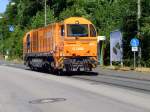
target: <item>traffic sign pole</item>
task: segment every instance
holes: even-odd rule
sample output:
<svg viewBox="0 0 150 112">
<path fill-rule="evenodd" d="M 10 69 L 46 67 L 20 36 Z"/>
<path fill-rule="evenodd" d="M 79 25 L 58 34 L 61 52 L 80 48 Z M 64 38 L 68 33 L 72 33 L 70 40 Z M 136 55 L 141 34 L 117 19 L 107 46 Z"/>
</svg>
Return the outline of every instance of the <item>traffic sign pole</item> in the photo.
<svg viewBox="0 0 150 112">
<path fill-rule="evenodd" d="M 130 45 L 132 46 L 132 50 L 134 54 L 134 66 L 133 64 L 135 70 L 136 66 L 136 52 L 138 51 L 139 43 L 140 45 L 139 39 L 135 38 L 133 38 L 132 40 L 131 38 Z"/>
<path fill-rule="evenodd" d="M 134 70 L 136 67 L 136 55 L 135 54 L 136 52 L 134 50 Z"/>
<path fill-rule="evenodd" d="M 138 67 L 141 67 L 141 59 L 142 55 L 141 51 L 141 47 L 139 47 L 138 58 Z"/>
</svg>

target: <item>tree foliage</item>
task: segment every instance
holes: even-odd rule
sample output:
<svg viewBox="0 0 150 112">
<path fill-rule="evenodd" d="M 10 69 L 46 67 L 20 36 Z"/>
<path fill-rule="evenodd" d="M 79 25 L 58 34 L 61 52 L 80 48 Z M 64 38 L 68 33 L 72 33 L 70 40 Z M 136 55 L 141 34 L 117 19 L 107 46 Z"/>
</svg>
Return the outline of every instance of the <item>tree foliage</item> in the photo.
<svg viewBox="0 0 150 112">
<path fill-rule="evenodd" d="M 126 59 L 130 59 L 131 54 L 130 49 L 131 49 L 129 45 L 131 38 L 137 36 L 137 0 L 47 0 L 47 22 L 49 23 L 57 21 L 60 21 L 66 18 L 73 16 L 77 16 L 84 17 L 91 20 L 95 25 L 98 31 L 99 36 L 100 35 L 106 35 L 109 41 L 109 36 L 110 32 L 114 30 L 119 29 L 123 32 L 124 45 L 124 49 L 126 53 L 124 53 L 124 58 Z M 16 4 L 12 6 L 11 4 L 8 5 L 6 11 L 2 16 L 4 16 L 4 17 L 0 22 L 0 29 L 1 38 L 3 35 L 5 46 L 0 45 L 0 49 L 1 51 L 4 46 L 5 53 L 7 49 L 8 51 L 9 49 L 11 55 L 20 57 L 22 54 L 22 38 L 24 33 L 28 30 L 44 26 L 44 0 L 10 0 L 11 2 L 15 2 Z M 142 56 L 143 61 L 147 63 L 150 67 L 150 10 L 150 0 L 141 0 L 141 5 L 142 13 L 140 21 L 140 27 L 141 25 L 140 32 L 141 32 L 140 39 L 142 43 Z M 11 24 L 15 26 L 15 32 L 9 32 L 7 26 Z"/>
</svg>

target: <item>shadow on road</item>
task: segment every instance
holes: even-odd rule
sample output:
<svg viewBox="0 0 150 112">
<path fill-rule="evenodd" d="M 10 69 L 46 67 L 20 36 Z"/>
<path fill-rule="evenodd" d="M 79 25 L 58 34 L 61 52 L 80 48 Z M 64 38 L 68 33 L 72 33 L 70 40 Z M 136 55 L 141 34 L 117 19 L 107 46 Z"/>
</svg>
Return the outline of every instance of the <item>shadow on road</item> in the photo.
<svg viewBox="0 0 150 112">
<path fill-rule="evenodd" d="M 79 71 L 81 72 L 74 71 L 72 72 L 64 72 L 64 75 L 71 76 L 97 76 L 98 74 L 99 73 L 92 71 L 94 72 L 87 72 Z"/>
<path fill-rule="evenodd" d="M 91 71 L 93 72 L 89 72 L 79 71 L 81 72 L 74 71 L 68 72 L 64 72 L 60 74 L 56 73 L 53 73 L 49 71 L 37 70 L 32 70 L 28 68 L 24 69 L 26 70 L 33 71 L 37 72 L 44 73 L 52 75 L 63 76 L 96 76 L 99 74 L 97 72 Z"/>
</svg>

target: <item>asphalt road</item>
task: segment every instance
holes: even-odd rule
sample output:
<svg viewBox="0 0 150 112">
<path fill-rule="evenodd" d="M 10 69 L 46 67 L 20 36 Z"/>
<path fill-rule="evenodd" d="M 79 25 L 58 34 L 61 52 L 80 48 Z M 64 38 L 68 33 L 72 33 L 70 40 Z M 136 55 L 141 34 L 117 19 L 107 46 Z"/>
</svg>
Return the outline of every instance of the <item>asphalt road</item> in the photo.
<svg viewBox="0 0 150 112">
<path fill-rule="evenodd" d="M 68 75 L 70 76 L 71 74 L 72 78 L 73 78 L 93 81 L 93 84 L 104 83 L 108 85 L 119 86 L 122 88 L 123 87 L 130 89 L 139 90 L 137 91 L 149 92 L 150 94 L 150 75 L 149 73 L 145 73 L 130 71 L 120 71 L 104 69 L 100 67 L 98 67 L 93 71 L 95 72 L 89 72 L 85 73 L 83 72 L 81 73 L 75 72 L 68 74 L 65 73 L 66 77 Z M 15 64 L 8 62 L 2 61 L 0 65 L 10 66 L 11 67 L 23 69 L 29 70 L 30 69 L 26 67 L 22 64 Z"/>
<path fill-rule="evenodd" d="M 36 72 L 4 66 L 2 65 L 0 68 L 0 112 L 150 112 L 150 95 L 145 93 L 133 91 L 128 89 L 120 88 L 113 86 L 106 85 L 102 84 L 95 85 L 90 81 L 81 80 L 65 77 L 60 77 L 48 74 Z"/>
<path fill-rule="evenodd" d="M 150 74 L 148 73 L 137 72 L 131 71 L 120 71 L 114 70 L 104 69 L 100 67 L 98 67 L 93 71 L 95 72 L 83 72 L 81 73 L 75 72 L 67 74 L 65 73 L 66 77 L 67 75 L 72 76 L 72 78 L 80 79 L 84 80 L 88 80 L 93 81 L 93 84 L 106 83 L 104 84 L 110 85 L 123 87 L 130 89 L 132 89 L 145 92 L 150 92 Z M 4 61 L 0 61 L 0 65 L 10 66 L 11 67 L 23 69 L 29 70 L 30 69 L 26 67 L 22 64 L 15 64 L 11 62 Z"/>
</svg>

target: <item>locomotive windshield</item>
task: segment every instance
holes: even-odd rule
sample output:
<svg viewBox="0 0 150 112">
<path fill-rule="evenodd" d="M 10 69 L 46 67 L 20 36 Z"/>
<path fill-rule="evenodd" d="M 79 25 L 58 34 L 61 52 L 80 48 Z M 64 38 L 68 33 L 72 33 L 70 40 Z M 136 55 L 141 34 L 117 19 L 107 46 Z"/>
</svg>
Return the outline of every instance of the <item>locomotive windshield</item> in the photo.
<svg viewBox="0 0 150 112">
<path fill-rule="evenodd" d="M 68 24 L 67 27 L 67 35 L 68 37 L 72 37 L 74 36 L 77 37 L 75 36 L 80 37 L 87 37 L 88 35 L 88 25 L 86 24 Z"/>
<path fill-rule="evenodd" d="M 96 37 L 96 31 L 93 25 L 91 23 L 90 25 L 90 37 Z"/>
</svg>

